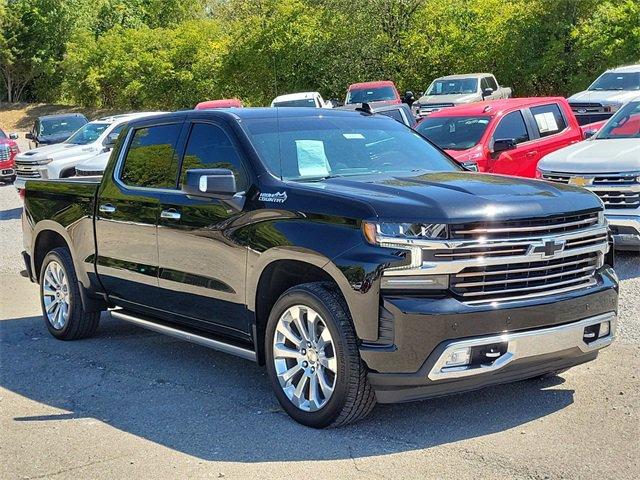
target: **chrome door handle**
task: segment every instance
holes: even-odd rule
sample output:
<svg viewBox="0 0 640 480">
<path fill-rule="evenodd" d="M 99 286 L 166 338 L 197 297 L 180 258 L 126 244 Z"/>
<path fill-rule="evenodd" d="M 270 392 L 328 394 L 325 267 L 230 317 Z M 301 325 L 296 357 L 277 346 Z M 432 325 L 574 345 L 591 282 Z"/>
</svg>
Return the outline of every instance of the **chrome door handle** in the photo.
<svg viewBox="0 0 640 480">
<path fill-rule="evenodd" d="M 166 219 L 176 220 L 180 220 L 181 216 L 181 214 L 177 211 L 173 209 L 169 209 L 171 210 L 163 210 L 161 213 L 161 218 Z"/>
<path fill-rule="evenodd" d="M 117 208 L 110 204 L 104 204 L 99 206 L 99 211 L 103 213 L 115 213 Z"/>
</svg>

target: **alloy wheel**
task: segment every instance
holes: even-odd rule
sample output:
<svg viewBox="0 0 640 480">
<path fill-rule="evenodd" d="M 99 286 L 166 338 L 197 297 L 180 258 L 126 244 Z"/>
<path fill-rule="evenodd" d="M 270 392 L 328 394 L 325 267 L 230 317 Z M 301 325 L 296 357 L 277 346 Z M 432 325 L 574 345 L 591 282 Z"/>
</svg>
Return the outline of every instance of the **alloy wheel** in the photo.
<svg viewBox="0 0 640 480">
<path fill-rule="evenodd" d="M 335 389 L 337 377 L 337 359 L 332 336 L 323 318 L 314 310 L 304 305 L 294 305 L 286 310 L 278 320 L 273 341 L 273 355 L 276 373 L 281 388 L 291 402 L 301 410 L 309 412 L 317 411 L 326 405 Z"/>
<path fill-rule="evenodd" d="M 51 261 L 46 266 L 42 288 L 42 292 L 45 312 L 47 319 L 54 329 L 60 330 L 64 328 L 69 318 L 70 312 L 70 294 L 67 276 L 62 266 L 57 261 Z"/>
</svg>

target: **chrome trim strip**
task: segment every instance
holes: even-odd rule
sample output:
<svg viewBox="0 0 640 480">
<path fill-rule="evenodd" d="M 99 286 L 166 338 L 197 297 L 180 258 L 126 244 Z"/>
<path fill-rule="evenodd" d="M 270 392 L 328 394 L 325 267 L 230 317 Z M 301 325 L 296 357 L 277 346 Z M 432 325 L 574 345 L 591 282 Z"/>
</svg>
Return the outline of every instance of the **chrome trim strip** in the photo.
<svg viewBox="0 0 640 480">
<path fill-rule="evenodd" d="M 489 285 L 495 285 L 515 283 L 520 283 L 532 281 L 538 281 L 546 279 L 555 278 L 584 272 L 597 270 L 597 265 L 593 265 L 585 267 L 553 274 L 534 277 L 526 277 L 514 279 L 494 280 L 475 282 L 470 282 L 452 283 L 452 288 L 465 288 Z M 486 272 L 484 277 L 494 275 L 494 272 Z M 546 270 L 553 270 L 554 266 L 548 266 Z M 564 264 L 560 264 L 557 268 L 561 268 L 565 266 Z M 475 294 L 472 292 L 467 293 L 470 295 Z M 510 288 L 509 292 L 518 290 L 511 290 Z M 548 284 L 547 286 L 556 284 Z M 496 292 L 488 292 L 491 293 L 498 293 Z"/>
<path fill-rule="evenodd" d="M 593 277 L 590 275 L 586 275 L 581 277 L 569 280 L 552 283 L 544 285 L 531 286 L 527 287 L 509 289 L 504 291 L 509 294 L 513 292 L 517 292 L 534 290 L 538 290 L 560 286 L 573 284 L 590 280 Z M 499 294 L 499 291 L 487 291 L 483 292 L 473 292 L 455 293 L 458 295 L 465 297 L 475 297 Z M 506 298 L 499 298 L 501 299 L 493 300 L 489 299 L 483 300 L 484 302 L 497 301 L 503 302 Z M 548 293 L 548 290 L 544 291 Z"/>
<path fill-rule="evenodd" d="M 448 345 L 438 359 L 429 373 L 428 378 L 433 381 L 472 376 L 499 370 L 516 360 L 563 351 L 573 348 L 579 348 L 582 352 L 586 353 L 604 348 L 610 345 L 615 338 L 617 318 L 614 311 L 568 324 L 522 332 L 498 334 L 479 338 L 456 341 Z M 476 347 L 496 343 L 507 343 L 507 351 L 498 358 L 490 363 L 473 368 L 465 367 L 446 367 L 446 360 L 453 351 L 467 347 Z M 584 328 L 607 321 L 610 321 L 610 333 L 605 337 L 589 343 L 584 342 Z"/>
<path fill-rule="evenodd" d="M 598 284 L 595 279 L 591 278 L 588 283 L 581 284 L 563 288 L 516 296 L 510 296 L 497 299 L 466 300 L 465 299 L 464 304 L 473 305 L 487 304 L 496 305 L 500 305 L 511 302 L 526 300 L 575 291 L 592 287 Z"/>
<path fill-rule="evenodd" d="M 150 330 L 165 334 L 190 342 L 240 357 L 249 360 L 254 361 L 258 360 L 254 351 L 226 343 L 193 333 L 188 332 L 162 324 L 155 323 L 151 321 L 117 310 L 109 310 L 112 317 L 128 322 Z"/>
<path fill-rule="evenodd" d="M 494 271 L 486 272 L 487 271 L 461 273 L 455 276 L 460 278 L 465 277 L 483 276 L 519 273 L 534 271 L 547 270 L 553 268 L 547 265 L 546 266 L 534 267 L 517 269 L 507 270 Z M 589 261 L 588 257 L 583 259 L 578 260 L 571 262 L 567 262 L 557 266 L 562 267 L 578 264 L 587 262 Z"/>
<path fill-rule="evenodd" d="M 547 230 L 555 230 L 567 227 L 587 224 L 592 223 L 598 224 L 598 218 L 597 216 L 589 218 L 583 220 L 558 224 L 551 224 L 542 226 L 502 228 L 482 228 L 470 230 L 455 230 L 455 234 L 495 233 L 520 232 Z"/>
</svg>

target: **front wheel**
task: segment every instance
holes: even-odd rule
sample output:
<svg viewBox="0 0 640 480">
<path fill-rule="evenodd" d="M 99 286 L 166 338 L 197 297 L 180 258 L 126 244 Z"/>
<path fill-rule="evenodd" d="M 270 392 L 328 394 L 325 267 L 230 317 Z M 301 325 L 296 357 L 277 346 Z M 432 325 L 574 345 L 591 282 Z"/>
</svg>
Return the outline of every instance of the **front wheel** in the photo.
<svg viewBox="0 0 640 480">
<path fill-rule="evenodd" d="M 277 398 L 285 411 L 298 422 L 314 428 L 336 427 L 356 421 L 368 414 L 375 405 L 375 395 L 367 379 L 367 370 L 359 355 L 356 337 L 346 303 L 339 293 L 328 283 L 310 283 L 291 288 L 282 295 L 273 307 L 268 321 L 265 339 L 267 371 Z"/>
<path fill-rule="evenodd" d="M 47 254 L 44 258 L 39 278 L 41 302 L 44 320 L 49 331 L 54 337 L 63 340 L 74 340 L 88 337 L 93 335 L 98 327 L 100 312 L 86 312 L 82 304 L 78 283 L 72 259 L 68 250 L 64 248 L 56 248 Z"/>
</svg>

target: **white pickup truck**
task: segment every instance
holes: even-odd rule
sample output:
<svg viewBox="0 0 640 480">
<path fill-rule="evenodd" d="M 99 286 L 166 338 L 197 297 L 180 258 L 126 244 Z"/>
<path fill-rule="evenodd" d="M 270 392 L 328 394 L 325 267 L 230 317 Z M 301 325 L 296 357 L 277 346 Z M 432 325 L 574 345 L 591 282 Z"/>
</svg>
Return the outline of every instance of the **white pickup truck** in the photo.
<svg viewBox="0 0 640 480">
<path fill-rule="evenodd" d="M 594 192 L 604 203 L 606 216 L 613 234 L 616 248 L 640 252 L 640 96 L 621 108 L 604 126 L 597 134 L 583 142 L 576 143 L 556 151 L 544 157 L 538 164 L 538 177 L 551 181 L 582 186 Z"/>
<path fill-rule="evenodd" d="M 417 116 L 424 116 L 436 111 L 449 107 L 483 101 L 511 98 L 513 89 L 499 85 L 494 75 L 489 73 L 472 73 L 470 74 L 452 75 L 436 78 L 429 86 L 424 94 L 413 103 L 412 107 Z"/>
<path fill-rule="evenodd" d="M 271 107 L 300 107 L 323 108 L 333 108 L 331 103 L 323 99 L 319 92 L 301 92 L 289 94 L 281 95 L 272 100 Z"/>
</svg>

